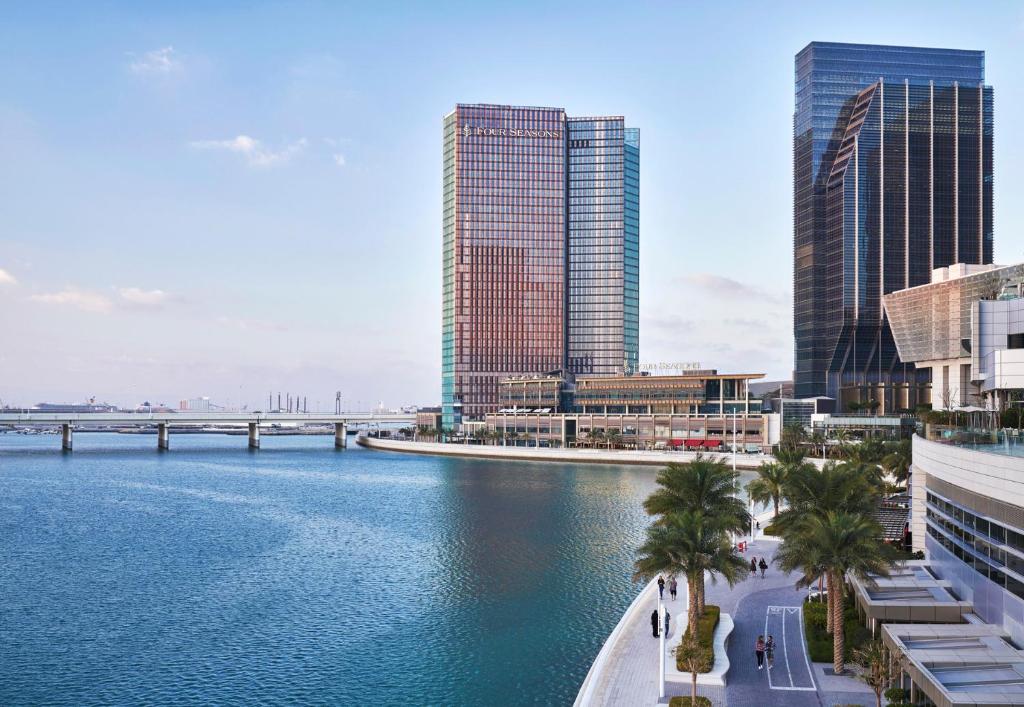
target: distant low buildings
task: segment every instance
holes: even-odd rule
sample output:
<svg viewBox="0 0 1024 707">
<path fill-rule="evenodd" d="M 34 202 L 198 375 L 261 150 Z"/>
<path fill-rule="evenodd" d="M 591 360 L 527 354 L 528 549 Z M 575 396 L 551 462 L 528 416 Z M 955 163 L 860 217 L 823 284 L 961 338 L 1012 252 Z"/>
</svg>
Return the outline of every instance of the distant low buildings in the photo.
<svg viewBox="0 0 1024 707">
<path fill-rule="evenodd" d="M 213 409 L 209 397 L 198 397 L 179 401 L 179 411 L 198 412 L 209 412 Z"/>
</svg>

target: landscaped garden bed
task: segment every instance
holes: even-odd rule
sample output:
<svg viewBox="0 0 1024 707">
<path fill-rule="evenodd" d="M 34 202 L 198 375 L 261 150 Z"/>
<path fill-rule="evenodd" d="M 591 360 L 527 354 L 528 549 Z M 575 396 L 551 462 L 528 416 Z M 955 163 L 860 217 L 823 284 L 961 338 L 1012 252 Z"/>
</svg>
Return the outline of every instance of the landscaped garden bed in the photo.
<svg viewBox="0 0 1024 707">
<path fill-rule="evenodd" d="M 833 663 L 833 636 L 826 631 L 827 621 L 828 601 L 811 601 L 804 602 L 803 609 L 804 626 L 808 652 L 813 663 Z M 853 652 L 871 639 L 871 633 L 862 623 L 852 602 L 847 601 L 844 611 L 845 661 L 851 660 Z"/>
<path fill-rule="evenodd" d="M 720 607 L 715 605 L 706 605 L 704 615 L 697 622 L 698 640 L 705 658 L 701 662 L 699 672 L 704 673 L 710 672 L 714 666 L 714 653 L 713 646 L 714 632 L 719 622 L 720 614 Z M 677 657 L 677 670 L 688 673 L 689 669 Z M 689 626 L 686 633 L 691 631 Z"/>
</svg>

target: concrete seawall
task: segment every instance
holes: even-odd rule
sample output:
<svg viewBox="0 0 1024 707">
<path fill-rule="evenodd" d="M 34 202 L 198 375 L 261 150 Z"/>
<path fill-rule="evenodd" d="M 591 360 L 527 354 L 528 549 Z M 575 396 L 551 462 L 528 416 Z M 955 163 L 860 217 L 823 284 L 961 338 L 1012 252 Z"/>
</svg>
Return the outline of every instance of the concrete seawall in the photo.
<svg viewBox="0 0 1024 707">
<path fill-rule="evenodd" d="M 697 453 L 677 451 L 655 451 L 537 448 L 455 444 L 403 441 L 384 438 L 379 439 L 361 435 L 356 439 L 359 445 L 372 449 L 433 455 L 545 462 L 663 466 L 672 462 L 685 462 L 693 459 Z M 762 463 L 774 459 L 769 455 L 740 453 L 736 455 L 737 469 L 757 469 Z M 705 456 L 732 462 L 732 453 L 705 452 Z"/>
</svg>

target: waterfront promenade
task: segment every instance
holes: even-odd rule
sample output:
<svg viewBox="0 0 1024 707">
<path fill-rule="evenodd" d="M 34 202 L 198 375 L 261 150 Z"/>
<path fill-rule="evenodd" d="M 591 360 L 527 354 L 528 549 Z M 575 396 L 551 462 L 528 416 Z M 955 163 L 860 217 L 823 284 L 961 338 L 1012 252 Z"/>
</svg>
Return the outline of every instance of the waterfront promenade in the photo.
<svg viewBox="0 0 1024 707">
<path fill-rule="evenodd" d="M 433 455 L 520 460 L 525 461 L 545 461 L 593 464 L 640 465 L 661 467 L 674 462 L 680 463 L 692 461 L 698 453 L 680 451 L 550 448 L 421 442 L 362 436 L 357 437 L 357 444 L 373 449 Z M 764 462 L 774 460 L 770 455 L 741 453 L 736 455 L 736 468 L 748 470 L 760 467 Z M 703 456 L 731 462 L 733 454 L 725 452 L 703 452 Z"/>
<path fill-rule="evenodd" d="M 806 590 L 794 590 L 795 578 L 770 567 L 765 578 L 747 578 L 731 589 L 723 582 L 707 585 L 707 602 L 721 607 L 722 614 L 731 614 L 735 625 L 728 644 L 729 668 L 726 687 L 699 685 L 698 693 L 709 698 L 716 707 L 816 707 L 836 705 L 874 705 L 874 696 L 862 682 L 850 677 L 837 678 L 824 675 L 826 665 L 810 663 L 803 638 L 800 610 Z M 641 593 L 640 606 L 630 614 L 611 645 L 606 647 L 607 658 L 599 674 L 588 676 L 596 683 L 588 701 L 577 700 L 579 707 L 641 706 L 658 704 L 658 641 L 651 634 L 650 613 L 657 607 L 657 587 L 649 583 Z M 674 665 L 674 658 L 670 652 L 679 641 L 686 624 L 686 597 L 681 585 L 678 600 L 671 601 L 666 590 L 666 607 L 672 616 L 671 629 L 666 642 L 666 665 Z M 757 636 L 771 632 L 778 645 L 773 670 L 756 670 L 753 647 Z M 750 545 L 744 557 L 767 557 L 770 565 L 778 544 L 778 540 L 761 536 Z M 689 674 L 667 677 L 665 705 L 672 695 L 690 695 Z M 761 517 L 763 525 L 771 514 L 766 514 Z"/>
</svg>

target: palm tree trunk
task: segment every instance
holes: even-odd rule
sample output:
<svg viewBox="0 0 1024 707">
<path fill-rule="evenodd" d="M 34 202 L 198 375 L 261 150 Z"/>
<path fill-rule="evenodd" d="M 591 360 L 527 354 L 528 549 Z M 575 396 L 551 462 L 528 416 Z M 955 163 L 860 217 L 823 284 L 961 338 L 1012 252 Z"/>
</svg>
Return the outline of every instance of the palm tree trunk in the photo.
<svg viewBox="0 0 1024 707">
<path fill-rule="evenodd" d="M 778 495 L 773 497 L 774 513 L 774 518 L 777 518 L 779 514 L 779 499 Z"/>
<path fill-rule="evenodd" d="M 834 672 L 838 675 L 844 671 L 844 657 L 845 641 L 843 619 L 843 606 L 842 585 L 841 578 L 832 573 L 832 579 L 831 583 L 835 592 L 835 597 L 833 601 L 833 650 L 834 654 L 833 663 Z M 832 598 L 833 591 L 829 591 L 829 597 Z"/>
<path fill-rule="evenodd" d="M 692 671 L 691 676 L 691 705 L 696 705 L 697 693 L 697 673 Z"/>
<path fill-rule="evenodd" d="M 698 618 L 698 596 L 697 587 L 698 581 L 696 575 L 692 575 L 687 579 L 688 583 L 688 630 L 696 637 L 697 627 L 696 623 Z"/>
<path fill-rule="evenodd" d="M 697 614 L 698 618 L 702 617 L 705 612 L 705 586 L 704 573 L 700 572 L 697 577 L 698 592 L 697 593 Z"/>
<path fill-rule="evenodd" d="M 827 611 L 826 631 L 831 634 L 833 631 L 833 613 L 834 609 L 833 598 L 833 585 L 830 573 L 826 573 L 826 589 Z"/>
</svg>

